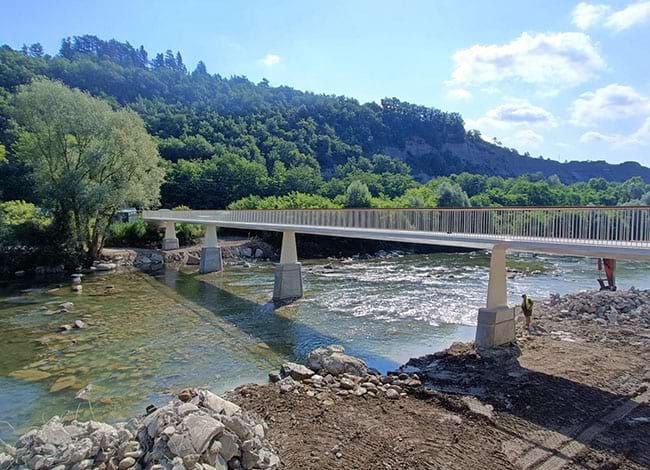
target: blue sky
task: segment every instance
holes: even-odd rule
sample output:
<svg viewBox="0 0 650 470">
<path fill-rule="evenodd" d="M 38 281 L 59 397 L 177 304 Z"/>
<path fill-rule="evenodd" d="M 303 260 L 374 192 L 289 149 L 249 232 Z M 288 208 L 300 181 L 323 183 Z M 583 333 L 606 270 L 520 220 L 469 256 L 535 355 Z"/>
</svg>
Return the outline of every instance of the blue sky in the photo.
<svg viewBox="0 0 650 470">
<path fill-rule="evenodd" d="M 256 82 L 265 77 L 274 85 L 288 85 L 304 90 L 355 97 L 363 102 L 392 97 L 463 114 L 469 128 L 478 128 L 486 138 L 497 137 L 506 146 L 555 159 L 604 159 L 611 162 L 634 161 L 650 166 L 650 0 L 592 2 L 548 1 L 384 1 L 380 0 L 286 1 L 217 1 L 137 0 L 87 1 L 3 0 L 0 18 L 0 41 L 18 49 L 23 43 L 41 42 L 49 54 L 56 53 L 63 37 L 88 33 L 145 46 L 150 55 L 168 49 L 179 50 L 190 70 L 202 58 L 211 73 L 245 75 Z"/>
</svg>

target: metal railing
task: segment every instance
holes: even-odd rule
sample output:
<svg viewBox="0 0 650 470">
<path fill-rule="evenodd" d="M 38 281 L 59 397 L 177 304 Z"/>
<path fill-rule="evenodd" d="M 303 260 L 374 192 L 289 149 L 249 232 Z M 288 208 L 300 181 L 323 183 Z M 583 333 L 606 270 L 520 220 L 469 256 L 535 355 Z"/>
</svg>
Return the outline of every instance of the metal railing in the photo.
<svg viewBox="0 0 650 470">
<path fill-rule="evenodd" d="M 530 208 L 406 209 L 329 209 L 198 211 L 143 211 L 144 219 L 195 221 L 202 224 L 225 222 L 258 225 L 279 225 L 391 231 L 412 231 L 446 235 L 463 235 L 480 238 L 598 244 L 613 246 L 628 246 L 650 248 L 650 206 L 624 207 L 552 207 Z"/>
</svg>

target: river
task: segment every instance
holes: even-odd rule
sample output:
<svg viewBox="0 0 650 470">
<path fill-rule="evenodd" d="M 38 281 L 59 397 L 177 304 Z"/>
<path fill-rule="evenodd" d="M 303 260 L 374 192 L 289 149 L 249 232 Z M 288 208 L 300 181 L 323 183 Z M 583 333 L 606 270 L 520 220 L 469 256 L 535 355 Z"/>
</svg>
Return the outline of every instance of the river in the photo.
<svg viewBox="0 0 650 470">
<path fill-rule="evenodd" d="M 120 420 L 144 411 L 145 405 L 165 403 L 173 392 L 185 387 L 206 387 L 218 393 L 246 382 L 265 382 L 269 371 L 276 370 L 286 360 L 303 361 L 310 350 L 320 345 L 338 343 L 384 373 L 413 357 L 439 350 L 458 340 L 472 340 L 477 309 L 484 304 L 487 289 L 489 254 L 481 253 L 402 255 L 363 260 L 304 261 L 305 298 L 275 311 L 269 301 L 273 287 L 273 263 L 257 262 L 250 267 L 228 266 L 224 273 L 203 276 L 167 269 L 155 275 L 133 272 L 94 274 L 84 278 L 82 294 L 71 293 L 69 285 L 35 284 L 35 280 L 0 285 L 0 439 L 13 442 L 17 434 L 58 414 L 81 419 Z M 523 291 L 535 298 L 596 287 L 597 268 L 594 260 L 566 257 L 511 255 L 507 267 L 517 270 L 509 281 L 509 301 L 517 304 Z M 619 261 L 617 274 L 620 287 L 650 288 L 647 263 Z M 73 323 L 77 318 L 86 322 L 87 328 L 61 333 L 58 326 Z M 74 398 L 79 389 L 91 383 L 90 401 L 82 402 Z M 47 314 L 64 302 L 75 303 L 68 313 Z"/>
</svg>

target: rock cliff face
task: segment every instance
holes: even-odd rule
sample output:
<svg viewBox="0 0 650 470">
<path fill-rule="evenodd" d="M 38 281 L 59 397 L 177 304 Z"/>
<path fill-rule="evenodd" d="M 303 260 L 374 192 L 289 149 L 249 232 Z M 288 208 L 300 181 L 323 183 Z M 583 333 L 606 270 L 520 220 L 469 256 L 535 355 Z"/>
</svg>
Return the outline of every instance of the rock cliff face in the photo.
<svg viewBox="0 0 650 470">
<path fill-rule="evenodd" d="M 638 175 L 650 184 L 650 168 L 645 167 L 636 162 L 627 162 L 620 164 L 610 164 L 604 161 L 570 161 L 565 163 L 522 155 L 511 149 L 498 146 L 485 141 L 467 138 L 463 142 L 443 143 L 440 148 L 435 148 L 420 137 L 414 137 L 407 140 L 402 148 L 390 146 L 383 149 L 385 154 L 405 160 L 413 167 L 415 176 L 424 181 L 438 175 L 456 173 L 464 171 L 506 177 L 512 177 L 532 173 L 541 172 L 545 176 L 558 175 L 565 184 L 589 180 L 590 178 L 601 177 L 611 181 L 623 181 Z"/>
</svg>

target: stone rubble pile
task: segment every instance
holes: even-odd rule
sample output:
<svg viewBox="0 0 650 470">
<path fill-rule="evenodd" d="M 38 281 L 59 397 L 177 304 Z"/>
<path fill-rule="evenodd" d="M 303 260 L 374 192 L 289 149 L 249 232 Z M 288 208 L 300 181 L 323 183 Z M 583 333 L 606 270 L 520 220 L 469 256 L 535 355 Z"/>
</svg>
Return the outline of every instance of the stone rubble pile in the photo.
<svg viewBox="0 0 650 470">
<path fill-rule="evenodd" d="M 278 469 L 280 463 L 279 458 L 266 440 L 267 426 L 263 421 L 257 419 L 236 405 L 208 391 L 198 390 L 189 393 L 152 412 L 145 417 L 112 426 L 94 421 L 65 423 L 58 417 L 53 418 L 39 429 L 28 432 L 20 438 L 15 448 L 7 447 L 0 455 L 0 470 L 19 468 L 71 470 L 93 469 L 106 470 L 148 469 L 153 470 L 183 470 Z"/>
<path fill-rule="evenodd" d="M 324 406 L 333 406 L 335 400 L 350 396 L 373 398 L 383 396 L 390 399 L 397 399 L 406 395 L 408 390 L 423 385 L 416 374 L 398 373 L 393 373 L 383 376 L 377 372 L 369 371 L 367 366 L 362 360 L 346 354 L 342 346 L 333 345 L 325 348 L 318 348 L 311 352 L 308 359 L 309 367 L 294 363 L 287 363 L 283 364 L 279 373 L 273 373 L 269 374 L 270 381 L 276 383 L 282 393 L 303 393 L 310 397 L 314 397 Z"/>
<path fill-rule="evenodd" d="M 650 325 L 650 290 L 642 290 L 631 288 L 627 290 L 571 293 L 563 296 L 556 294 L 551 295 L 550 300 L 544 304 L 544 307 L 552 307 L 551 311 L 563 318 L 573 318 L 593 321 L 603 324 L 640 324 Z"/>
</svg>

